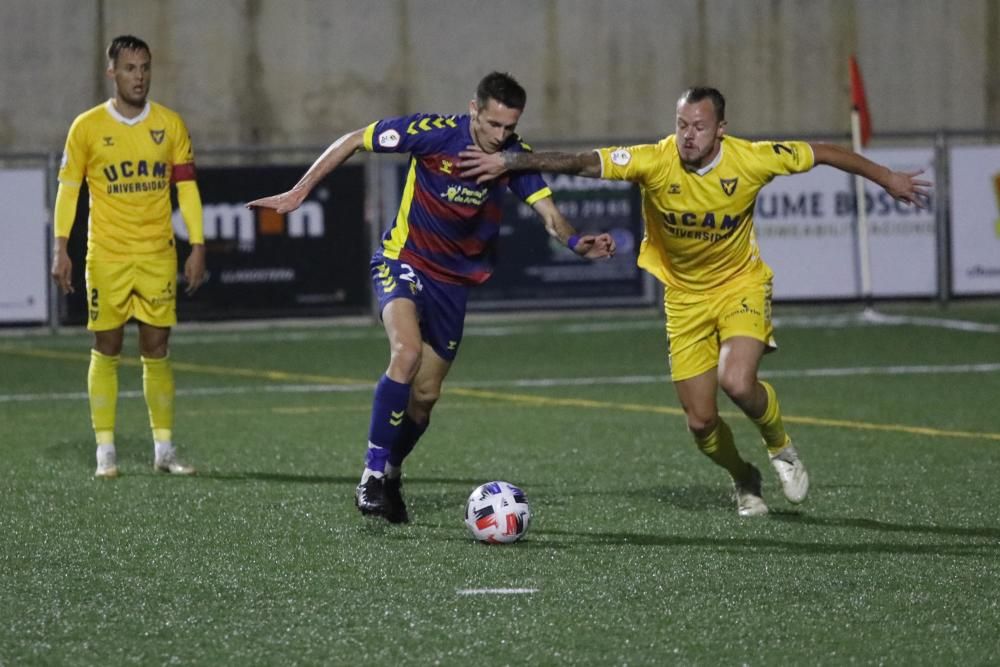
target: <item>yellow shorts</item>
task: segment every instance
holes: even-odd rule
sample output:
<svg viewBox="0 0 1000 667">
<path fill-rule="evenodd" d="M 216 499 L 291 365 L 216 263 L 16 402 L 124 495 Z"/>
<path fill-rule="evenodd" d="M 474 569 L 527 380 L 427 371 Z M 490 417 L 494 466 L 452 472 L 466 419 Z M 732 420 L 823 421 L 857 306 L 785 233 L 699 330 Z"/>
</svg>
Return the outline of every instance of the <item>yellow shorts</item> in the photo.
<svg viewBox="0 0 1000 667">
<path fill-rule="evenodd" d="M 772 283 L 770 278 L 741 281 L 736 284 L 699 294 L 668 290 L 665 299 L 671 377 L 673 381 L 686 380 L 718 366 L 721 342 L 736 336 L 745 336 L 764 342 L 769 351 L 776 349 L 771 318 Z"/>
<path fill-rule="evenodd" d="M 88 306 L 88 329 L 92 331 L 105 331 L 119 328 L 132 318 L 157 327 L 173 327 L 176 323 L 176 284 L 178 267 L 176 256 L 157 257 L 128 261 L 89 260 L 86 266 L 86 283 Z"/>
</svg>

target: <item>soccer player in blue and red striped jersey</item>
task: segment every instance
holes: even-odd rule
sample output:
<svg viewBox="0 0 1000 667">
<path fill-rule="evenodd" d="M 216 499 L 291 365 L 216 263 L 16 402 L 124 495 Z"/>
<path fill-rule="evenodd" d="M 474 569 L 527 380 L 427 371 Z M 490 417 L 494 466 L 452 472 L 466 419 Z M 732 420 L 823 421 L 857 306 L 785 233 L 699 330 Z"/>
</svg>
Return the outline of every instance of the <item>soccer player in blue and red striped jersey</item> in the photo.
<svg viewBox="0 0 1000 667">
<path fill-rule="evenodd" d="M 390 363 L 375 388 L 364 471 L 356 492 L 356 505 L 363 514 L 380 516 L 395 524 L 409 521 L 401 493 L 401 465 L 427 427 L 443 383 L 461 343 L 469 288 L 487 281 L 493 271 L 504 191 L 508 188 L 539 214 L 549 234 L 588 260 L 613 256 L 615 245 L 609 234 L 581 235 L 558 213 L 550 190 L 538 172 L 522 172 L 481 184 L 458 175 L 458 153 L 473 145 L 486 152 L 531 150 L 514 132 L 527 100 L 525 90 L 508 74 L 493 72 L 482 79 L 465 115 L 422 114 L 381 120 L 340 137 L 319 157 L 291 191 L 249 202 L 248 206 L 270 208 L 282 214 L 294 210 L 324 177 L 358 151 L 411 154 L 411 158 L 399 209 L 371 262 L 372 281 L 390 346 Z"/>
</svg>

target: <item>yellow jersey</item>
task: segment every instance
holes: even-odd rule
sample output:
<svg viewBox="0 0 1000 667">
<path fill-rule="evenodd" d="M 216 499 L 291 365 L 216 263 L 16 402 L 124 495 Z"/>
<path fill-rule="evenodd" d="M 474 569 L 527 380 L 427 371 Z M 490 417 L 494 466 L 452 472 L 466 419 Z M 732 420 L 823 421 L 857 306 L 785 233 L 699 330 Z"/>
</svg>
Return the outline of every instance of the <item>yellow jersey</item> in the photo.
<svg viewBox="0 0 1000 667">
<path fill-rule="evenodd" d="M 177 113 L 157 103 L 149 102 L 139 116 L 129 119 L 119 114 L 110 100 L 79 115 L 70 128 L 59 172 L 59 182 L 63 187 L 78 188 L 86 179 L 90 195 L 90 220 L 88 234 L 88 258 L 125 259 L 140 255 L 159 255 L 175 252 L 171 216 L 170 183 L 195 179 L 193 150 L 187 128 Z"/>
<path fill-rule="evenodd" d="M 641 188 L 645 232 L 638 259 L 638 265 L 655 276 L 669 288 L 693 292 L 716 288 L 748 276 L 771 277 L 771 269 L 761 260 L 753 226 L 753 214 L 758 192 L 776 176 L 809 171 L 814 165 L 814 154 L 807 142 L 753 142 L 733 137 L 723 137 L 719 153 L 712 163 L 696 171 L 687 169 L 680 160 L 674 134 L 655 144 L 597 149 L 602 165 L 602 179 L 635 181 Z"/>
</svg>

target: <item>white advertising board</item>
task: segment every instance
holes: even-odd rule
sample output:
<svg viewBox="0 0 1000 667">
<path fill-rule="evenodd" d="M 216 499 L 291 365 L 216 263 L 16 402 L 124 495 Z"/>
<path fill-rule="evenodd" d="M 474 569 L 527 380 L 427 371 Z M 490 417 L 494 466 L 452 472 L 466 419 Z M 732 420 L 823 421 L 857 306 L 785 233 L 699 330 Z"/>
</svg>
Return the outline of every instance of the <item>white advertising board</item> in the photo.
<svg viewBox="0 0 1000 667">
<path fill-rule="evenodd" d="M 1000 146 L 986 147 L 955 147 L 949 151 L 951 202 L 951 242 L 952 290 L 955 295 L 1000 294 Z"/>
<path fill-rule="evenodd" d="M 795 300 L 857 298 L 862 296 L 858 250 L 854 177 L 827 166 L 819 166 L 807 173 L 777 178 L 760 192 L 755 213 L 755 224 L 763 258 L 775 271 L 774 298 Z M 873 297 L 934 296 L 937 292 L 937 272 L 934 198 L 932 194 L 929 208 L 918 209 L 895 201 L 876 184 L 865 182 Z M 934 151 L 930 148 L 872 149 L 865 152 L 866 156 L 895 170 L 925 170 L 923 177 L 934 183 Z"/>
<path fill-rule="evenodd" d="M 0 299 L 0 322 L 44 322 L 47 318 L 47 273 L 46 226 L 48 215 L 45 199 L 45 171 L 41 169 L 0 169 L 0 200 L 3 204 L 0 216 Z"/>
</svg>

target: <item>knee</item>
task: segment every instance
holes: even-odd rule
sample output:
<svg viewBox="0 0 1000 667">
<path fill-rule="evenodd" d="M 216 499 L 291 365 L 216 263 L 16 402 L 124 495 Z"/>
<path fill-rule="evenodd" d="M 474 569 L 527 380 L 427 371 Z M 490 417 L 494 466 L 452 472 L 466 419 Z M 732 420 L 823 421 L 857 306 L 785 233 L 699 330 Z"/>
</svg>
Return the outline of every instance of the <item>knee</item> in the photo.
<svg viewBox="0 0 1000 667">
<path fill-rule="evenodd" d="M 414 384 L 411 388 L 410 402 L 411 406 L 411 415 L 419 421 L 425 421 L 436 403 L 439 399 L 441 394 L 441 384 L 426 382 L 422 383 Z"/>
<path fill-rule="evenodd" d="M 109 331 L 105 332 L 96 332 L 93 346 L 96 351 L 103 355 L 112 357 L 120 355 L 123 347 L 123 332 L 115 331 Z"/>
<path fill-rule="evenodd" d="M 397 377 L 405 377 L 407 381 L 412 381 L 419 368 L 421 360 L 421 345 L 402 342 L 397 342 L 391 346 L 390 353 L 390 369 L 395 372 L 392 374 Z"/>
<path fill-rule="evenodd" d="M 168 352 L 168 345 L 165 340 L 161 342 L 150 342 L 144 344 L 140 342 L 140 352 L 141 356 L 147 359 L 160 359 L 166 357 Z"/>
<path fill-rule="evenodd" d="M 757 386 L 757 380 L 754 374 L 745 372 L 741 369 L 726 372 L 720 375 L 720 386 L 727 396 L 738 405 L 744 405 L 752 400 Z"/>
<path fill-rule="evenodd" d="M 686 409 L 687 429 L 697 438 L 704 438 L 711 434 L 718 422 L 718 415 L 716 410 L 696 410 Z"/>
</svg>

